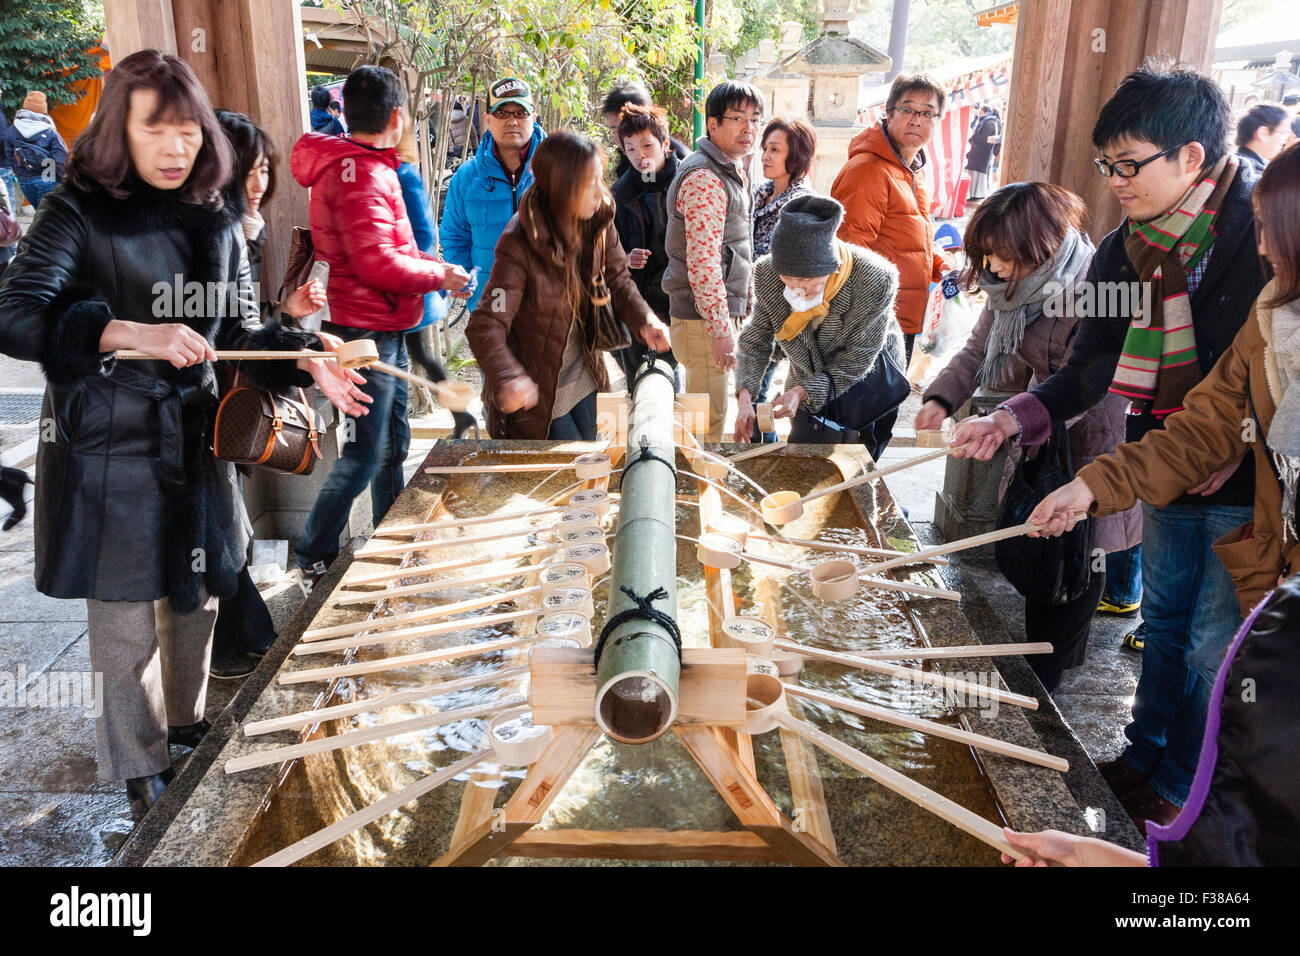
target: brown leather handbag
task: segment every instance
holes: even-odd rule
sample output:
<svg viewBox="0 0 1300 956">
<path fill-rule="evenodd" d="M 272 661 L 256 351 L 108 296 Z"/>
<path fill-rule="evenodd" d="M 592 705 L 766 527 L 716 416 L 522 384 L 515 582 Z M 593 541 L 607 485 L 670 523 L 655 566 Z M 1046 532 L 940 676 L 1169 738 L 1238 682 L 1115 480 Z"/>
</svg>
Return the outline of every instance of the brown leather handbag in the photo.
<svg viewBox="0 0 1300 956">
<path fill-rule="evenodd" d="M 594 274 L 586 294 L 584 321 L 583 325 L 586 348 L 593 351 L 612 351 L 632 346 L 632 337 L 627 327 L 617 316 L 612 306 L 610 293 L 604 277 L 605 247 L 605 235 L 602 231 L 594 264 Z"/>
<path fill-rule="evenodd" d="M 310 404 L 301 388 L 297 389 L 298 400 L 274 394 L 266 390 L 238 384 L 227 392 L 218 407 L 214 430 L 213 451 L 216 458 L 244 465 L 254 465 L 289 474 L 310 474 L 321 455 L 319 440 L 324 428 L 321 417 Z"/>
</svg>

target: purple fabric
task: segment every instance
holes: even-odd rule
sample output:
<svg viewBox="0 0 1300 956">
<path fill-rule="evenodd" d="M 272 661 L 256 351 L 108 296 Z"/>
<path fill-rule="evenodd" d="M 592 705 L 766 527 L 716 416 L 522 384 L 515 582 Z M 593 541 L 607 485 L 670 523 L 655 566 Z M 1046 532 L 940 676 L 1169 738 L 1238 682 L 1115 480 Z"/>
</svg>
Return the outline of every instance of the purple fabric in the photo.
<svg viewBox="0 0 1300 956">
<path fill-rule="evenodd" d="M 1149 866 L 1158 866 L 1158 843 L 1172 842 L 1184 839 L 1199 816 L 1209 792 L 1218 757 L 1218 735 L 1221 724 L 1221 710 L 1228 674 L 1234 659 L 1243 641 L 1252 628 L 1257 617 L 1267 604 L 1273 592 L 1270 592 L 1253 610 L 1235 636 L 1219 669 L 1209 702 L 1207 720 L 1199 760 L 1188 798 L 1177 817 L 1166 827 L 1148 821 L 1147 849 Z"/>
<path fill-rule="evenodd" d="M 1023 447 L 1043 445 L 1050 439 L 1052 431 L 1052 418 L 1045 405 L 1030 392 L 1023 392 L 1007 400 L 1002 406 L 1010 412 L 1021 427 L 1021 431 L 1012 441 Z"/>
</svg>

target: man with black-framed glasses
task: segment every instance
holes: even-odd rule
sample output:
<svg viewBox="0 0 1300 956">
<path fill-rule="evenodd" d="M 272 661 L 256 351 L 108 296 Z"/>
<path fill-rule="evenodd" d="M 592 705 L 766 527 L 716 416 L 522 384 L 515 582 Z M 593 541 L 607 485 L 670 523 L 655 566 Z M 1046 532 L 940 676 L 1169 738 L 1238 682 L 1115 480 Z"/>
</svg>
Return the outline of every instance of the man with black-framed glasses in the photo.
<svg viewBox="0 0 1300 956">
<path fill-rule="evenodd" d="M 665 245 L 669 260 L 661 286 L 669 298 L 673 353 L 685 373 L 687 390 L 709 393 L 709 441 L 721 441 L 730 388 L 729 375 L 735 365 L 736 329 L 750 311 L 752 295 L 752 196 L 744 161 L 753 151 L 764 121 L 764 98 L 756 88 L 742 81 L 725 81 L 712 89 L 705 103 L 707 134 L 696 143 L 696 151 L 678 164 L 678 170 L 666 196 L 668 216 Z"/>
<path fill-rule="evenodd" d="M 931 283 L 941 280 L 950 267 L 933 249 L 933 225 L 930 215 L 930 197 L 921 172 L 926 162 L 925 146 L 930 142 L 947 103 L 945 90 L 926 74 L 900 75 L 892 83 L 885 105 L 885 118 L 854 137 L 849 146 L 849 158 L 831 186 L 831 195 L 845 207 L 845 215 L 837 236 L 846 242 L 876 251 L 899 270 L 899 285 L 894 313 L 903 334 L 906 360 L 910 363 L 914 341 L 922 327 Z M 873 446 L 883 451 L 889 442 L 897 415 L 896 409 L 873 423 Z"/>
<path fill-rule="evenodd" d="M 470 271 L 477 267 L 481 281 L 467 293 L 467 308 L 472 311 L 492 269 L 497 241 L 518 208 L 521 197 L 533 182 L 530 164 L 531 156 L 545 135 L 535 118 L 536 110 L 529 86 L 521 79 L 509 77 L 495 81 L 489 88 L 485 124 L 487 128 L 474 155 L 457 169 L 448 187 L 439 233 L 443 259 Z"/>
<path fill-rule="evenodd" d="M 1127 440 L 1136 441 L 1182 407 L 1184 395 L 1207 375 L 1242 327 L 1266 279 L 1256 248 L 1249 183 L 1226 145 L 1232 119 L 1224 94 L 1213 81 L 1191 69 L 1152 62 L 1126 77 L 1102 109 L 1092 134 L 1099 168 L 1128 217 L 1100 243 L 1083 285 L 1091 303 L 1065 365 L 1039 386 L 1008 401 L 991 415 L 965 421 L 954 431 L 953 444 L 976 443 L 966 454 L 987 460 L 1007 438 L 1024 446 L 1044 444 L 1054 423 L 1073 419 L 1112 393 L 1130 398 Z M 1250 552 L 1255 478 L 1252 458 L 1225 461 L 1199 484 L 1159 507 L 1143 504 L 1143 667 L 1126 733 L 1130 743 L 1121 756 L 1101 766 L 1102 773 L 1139 827 L 1148 819 L 1167 825 L 1188 798 L 1217 670 L 1242 617 L 1230 577 L 1211 547 Z"/>
</svg>

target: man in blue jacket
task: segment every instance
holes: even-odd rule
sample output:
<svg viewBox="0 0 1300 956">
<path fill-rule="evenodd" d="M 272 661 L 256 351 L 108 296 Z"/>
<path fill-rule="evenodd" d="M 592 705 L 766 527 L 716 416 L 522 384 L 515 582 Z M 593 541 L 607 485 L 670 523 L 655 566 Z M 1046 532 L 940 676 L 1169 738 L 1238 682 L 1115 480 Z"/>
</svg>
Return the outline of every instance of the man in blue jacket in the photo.
<svg viewBox="0 0 1300 956">
<path fill-rule="evenodd" d="M 492 269 L 496 244 L 506 225 L 516 212 L 523 194 L 533 181 L 530 160 L 536 146 L 546 135 L 535 123 L 535 108 L 528 85 L 517 78 L 503 78 L 490 86 L 486 123 L 487 129 L 474 156 L 457 169 L 449 185 L 440 230 L 443 256 L 446 262 L 459 265 L 467 271 L 479 268 L 479 281 L 467 302 L 468 309 L 472 311 Z"/>
</svg>

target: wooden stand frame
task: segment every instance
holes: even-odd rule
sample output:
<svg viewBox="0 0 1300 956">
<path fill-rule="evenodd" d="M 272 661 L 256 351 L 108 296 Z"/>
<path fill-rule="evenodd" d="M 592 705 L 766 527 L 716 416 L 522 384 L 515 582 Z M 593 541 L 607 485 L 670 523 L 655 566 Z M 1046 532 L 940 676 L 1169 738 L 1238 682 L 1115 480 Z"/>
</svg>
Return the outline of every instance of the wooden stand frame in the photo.
<svg viewBox="0 0 1300 956">
<path fill-rule="evenodd" d="M 786 818 L 757 779 L 751 738 L 740 730 L 744 712 L 729 713 L 744 695 L 727 694 L 721 707 L 715 689 L 734 675 L 744 680 L 743 654 L 730 646 L 721 623 L 737 611 L 728 570 L 706 569 L 711 649 L 689 649 L 684 656 L 679 716 L 673 730 L 746 830 L 713 831 L 638 829 L 611 831 L 533 829 L 601 736 L 593 716 L 594 685 L 590 651 L 535 652 L 532 688 L 535 700 L 553 696 L 539 693 L 539 683 L 552 686 L 561 681 L 575 689 L 591 684 L 592 699 L 583 706 L 583 694 L 574 694 L 554 725 L 554 740 L 501 810 L 495 810 L 495 789 L 466 785 L 449 851 L 433 864 L 437 866 L 478 866 L 498 856 L 789 863 L 812 866 L 843 866 L 835 850 L 817 759 L 811 745 L 792 732 L 780 730 L 798 820 Z M 699 502 L 701 526 L 722 509 L 718 491 L 701 481 Z"/>
</svg>

